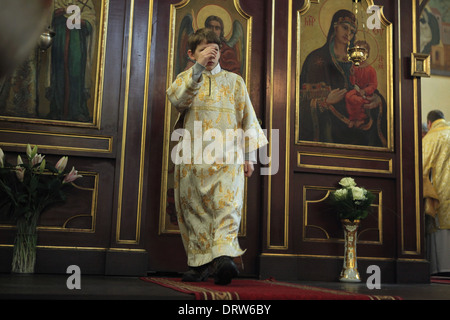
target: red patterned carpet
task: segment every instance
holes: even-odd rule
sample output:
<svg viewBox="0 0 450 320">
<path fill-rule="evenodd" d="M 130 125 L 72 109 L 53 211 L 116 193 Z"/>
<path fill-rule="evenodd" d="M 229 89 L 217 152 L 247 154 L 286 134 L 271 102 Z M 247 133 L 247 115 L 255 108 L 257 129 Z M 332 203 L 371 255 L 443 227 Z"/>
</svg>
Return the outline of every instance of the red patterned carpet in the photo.
<svg viewBox="0 0 450 320">
<path fill-rule="evenodd" d="M 450 284 L 450 277 L 446 276 L 431 276 L 431 283 L 448 284 Z"/>
<path fill-rule="evenodd" d="M 145 281 L 150 282 L 188 294 L 194 295 L 197 300 L 401 300 L 401 297 L 391 296 L 366 295 L 337 290 L 309 286 L 269 280 L 260 280 L 238 279 L 233 280 L 231 284 L 226 286 L 215 285 L 213 279 L 203 282 L 198 283 L 190 282 L 182 282 L 180 278 L 141 277 Z"/>
</svg>

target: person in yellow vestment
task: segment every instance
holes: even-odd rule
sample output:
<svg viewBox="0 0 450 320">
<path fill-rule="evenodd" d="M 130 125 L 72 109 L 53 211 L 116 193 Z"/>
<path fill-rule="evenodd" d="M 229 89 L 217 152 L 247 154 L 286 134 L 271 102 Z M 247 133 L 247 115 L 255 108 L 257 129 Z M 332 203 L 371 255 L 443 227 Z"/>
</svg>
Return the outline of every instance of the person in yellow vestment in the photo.
<svg viewBox="0 0 450 320">
<path fill-rule="evenodd" d="M 422 141 L 423 149 L 423 177 L 426 182 L 428 178 L 437 194 L 438 206 L 436 206 L 434 220 L 436 228 L 428 235 L 428 250 L 431 267 L 431 274 L 450 273 L 450 190 L 449 186 L 450 180 L 450 125 L 445 120 L 443 113 L 438 110 L 433 110 L 428 113 L 427 118 L 428 132 L 424 137 Z"/>
<path fill-rule="evenodd" d="M 175 127 L 181 139 L 171 154 L 175 165 L 174 195 L 179 228 L 187 256 L 187 263 L 190 268 L 182 277 L 182 281 L 204 281 L 208 279 L 210 266 L 214 270 L 215 284 L 227 285 L 238 274 L 238 270 L 232 259 L 240 256 L 245 252 L 239 247 L 238 234 L 244 200 L 245 177 L 250 177 L 254 169 L 253 164 L 256 160 L 256 150 L 268 143 L 259 123 L 249 97 L 244 80 L 237 74 L 221 69 L 219 62 L 221 41 L 213 31 L 203 27 L 190 36 L 188 44 L 188 56 L 196 62 L 191 68 L 179 74 L 167 90 L 167 94 L 170 101 L 180 114 Z M 174 161 L 174 154 L 178 155 Z"/>
</svg>

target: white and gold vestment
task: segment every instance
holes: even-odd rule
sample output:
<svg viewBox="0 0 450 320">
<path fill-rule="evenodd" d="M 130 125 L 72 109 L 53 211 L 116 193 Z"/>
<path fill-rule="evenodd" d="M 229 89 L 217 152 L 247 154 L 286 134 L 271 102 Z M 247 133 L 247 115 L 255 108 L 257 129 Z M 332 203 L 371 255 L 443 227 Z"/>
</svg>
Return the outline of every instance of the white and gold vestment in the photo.
<svg viewBox="0 0 450 320">
<path fill-rule="evenodd" d="M 248 94 L 244 80 L 238 75 L 221 69 L 219 65 L 210 72 L 204 70 L 199 82 L 192 80 L 192 68 L 179 74 L 167 91 L 168 97 L 172 104 L 181 114 L 175 128 L 183 128 L 182 139 L 178 144 L 176 152 L 184 155 L 175 168 L 175 201 L 180 232 L 188 259 L 188 265 L 192 267 L 204 265 L 221 256 L 239 257 L 244 253 L 237 242 L 244 200 L 245 180 L 243 166 L 243 153 L 250 153 L 267 144 L 268 142 L 260 126 Z M 245 139 L 241 140 L 234 134 L 243 131 Z M 218 147 L 210 148 L 213 143 Z"/>
<path fill-rule="evenodd" d="M 450 229 L 450 187 L 448 186 L 450 182 L 450 127 L 444 119 L 440 119 L 433 122 L 430 130 L 423 139 L 423 171 L 424 179 L 429 177 L 431 171 L 431 182 L 439 197 L 439 207 L 437 210 L 437 216 L 440 229 Z"/>
<path fill-rule="evenodd" d="M 430 270 L 431 274 L 436 274 L 444 272 L 450 272 L 450 190 L 449 186 L 450 180 L 450 126 L 444 119 L 440 119 L 433 122 L 430 130 L 423 139 L 423 163 L 424 187 L 428 186 L 434 189 L 434 207 L 431 211 L 432 227 L 427 235 L 428 258 L 430 262 Z M 427 189 L 424 189 L 424 196 L 427 196 Z M 431 184 L 425 180 L 430 178 Z"/>
</svg>

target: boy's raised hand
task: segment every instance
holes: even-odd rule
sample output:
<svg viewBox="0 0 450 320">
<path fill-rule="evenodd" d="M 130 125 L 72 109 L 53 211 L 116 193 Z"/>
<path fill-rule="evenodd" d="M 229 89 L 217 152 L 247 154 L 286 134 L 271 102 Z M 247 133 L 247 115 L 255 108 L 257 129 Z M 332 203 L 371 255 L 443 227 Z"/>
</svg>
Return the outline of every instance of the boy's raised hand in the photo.
<svg viewBox="0 0 450 320">
<path fill-rule="evenodd" d="M 198 63 L 206 67 L 209 61 L 211 61 L 215 59 L 218 53 L 218 51 L 215 44 L 210 44 L 201 51 L 200 52 L 198 57 L 197 60 Z"/>
</svg>

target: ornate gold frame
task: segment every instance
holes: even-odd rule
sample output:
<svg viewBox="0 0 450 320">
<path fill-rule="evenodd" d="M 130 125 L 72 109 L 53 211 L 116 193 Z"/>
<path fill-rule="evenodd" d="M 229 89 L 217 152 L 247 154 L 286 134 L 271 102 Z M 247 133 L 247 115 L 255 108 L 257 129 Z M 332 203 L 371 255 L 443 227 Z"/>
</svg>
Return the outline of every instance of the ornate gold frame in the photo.
<svg viewBox="0 0 450 320">
<path fill-rule="evenodd" d="M 295 145 L 304 145 L 330 147 L 335 148 L 357 149 L 387 151 L 394 151 L 393 108 L 393 51 L 392 42 L 393 36 L 392 23 L 386 19 L 383 13 L 383 7 L 380 7 L 380 14 L 381 24 L 385 29 L 385 43 L 387 49 L 384 56 L 387 61 L 386 79 L 387 89 L 386 87 L 387 119 L 387 147 L 376 147 L 334 143 L 307 141 L 299 139 L 300 127 L 299 119 L 300 97 L 300 88 L 301 58 L 300 50 L 301 32 L 301 18 L 308 12 L 312 5 L 320 5 L 320 1 L 305 0 L 303 7 L 297 11 L 297 26 L 296 30 L 297 34 L 296 73 L 296 94 Z M 374 4 L 372 0 L 366 0 L 366 8 Z"/>
<path fill-rule="evenodd" d="M 92 122 L 82 122 L 72 121 L 54 120 L 39 118 L 31 118 L 8 116 L 0 116 L 0 121 L 19 122 L 36 124 L 55 125 L 67 127 L 78 127 L 95 128 L 100 129 L 101 125 L 101 117 L 103 93 L 103 88 L 105 64 L 106 42 L 107 37 L 108 19 L 109 4 L 110 0 L 101 0 L 102 2 L 98 35 L 99 43 L 96 55 L 97 64 L 96 71 L 96 77 L 95 86 L 92 90 L 94 94 L 94 106 Z"/>
<path fill-rule="evenodd" d="M 429 54 L 425 54 L 412 52 L 411 55 L 411 76 L 416 77 L 430 77 L 431 75 L 431 61 L 430 56 Z"/>
</svg>

